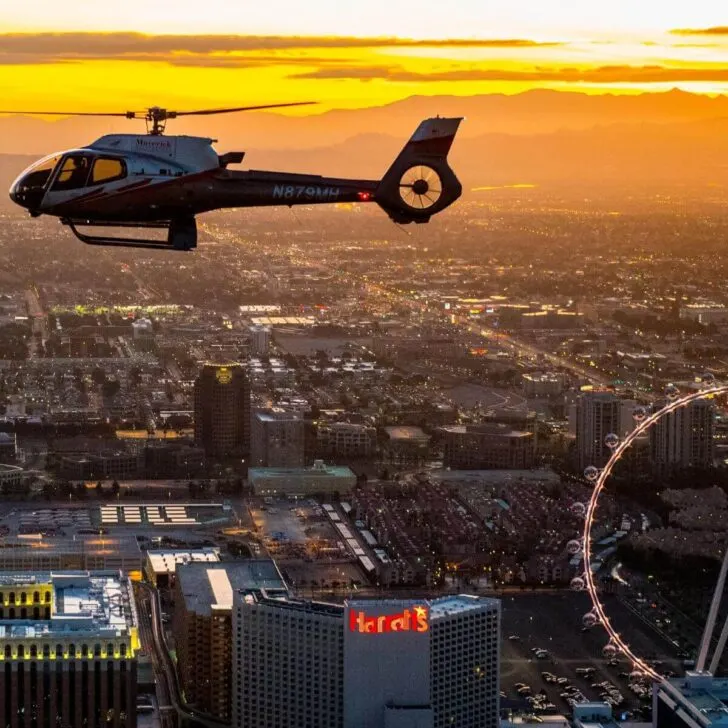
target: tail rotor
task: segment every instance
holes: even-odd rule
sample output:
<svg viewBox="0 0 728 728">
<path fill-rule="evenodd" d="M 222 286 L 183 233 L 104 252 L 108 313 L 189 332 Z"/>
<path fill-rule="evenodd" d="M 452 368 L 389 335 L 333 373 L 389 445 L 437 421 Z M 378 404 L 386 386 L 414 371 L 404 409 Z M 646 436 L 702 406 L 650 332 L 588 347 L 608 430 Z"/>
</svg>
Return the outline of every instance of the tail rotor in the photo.
<svg viewBox="0 0 728 728">
<path fill-rule="evenodd" d="M 447 162 L 448 154 L 461 120 L 457 118 L 448 119 L 436 117 L 422 122 L 381 181 L 374 197 L 394 222 L 401 223 L 423 223 L 429 221 L 431 216 L 443 210 L 460 197 L 462 190 L 460 183 Z"/>
</svg>

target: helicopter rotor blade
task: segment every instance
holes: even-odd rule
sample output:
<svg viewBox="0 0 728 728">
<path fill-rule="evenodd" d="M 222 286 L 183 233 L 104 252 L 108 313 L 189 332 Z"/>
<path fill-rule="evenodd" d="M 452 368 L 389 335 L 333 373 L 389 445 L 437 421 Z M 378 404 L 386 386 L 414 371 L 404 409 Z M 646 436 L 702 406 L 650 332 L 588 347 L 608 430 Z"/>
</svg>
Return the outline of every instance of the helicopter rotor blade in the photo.
<svg viewBox="0 0 728 728">
<path fill-rule="evenodd" d="M 12 110 L 0 110 L 0 114 L 27 115 L 39 115 L 62 116 L 83 116 L 106 117 L 117 117 L 136 118 L 137 112 L 77 112 L 55 111 L 34 111 Z"/>
<path fill-rule="evenodd" d="M 299 106 L 316 104 L 317 102 L 307 101 L 309 102 L 300 102 L 284 103 L 228 108 L 209 109 L 188 111 L 172 112 L 175 116 L 202 115 L 209 115 L 258 110 Z"/>
</svg>

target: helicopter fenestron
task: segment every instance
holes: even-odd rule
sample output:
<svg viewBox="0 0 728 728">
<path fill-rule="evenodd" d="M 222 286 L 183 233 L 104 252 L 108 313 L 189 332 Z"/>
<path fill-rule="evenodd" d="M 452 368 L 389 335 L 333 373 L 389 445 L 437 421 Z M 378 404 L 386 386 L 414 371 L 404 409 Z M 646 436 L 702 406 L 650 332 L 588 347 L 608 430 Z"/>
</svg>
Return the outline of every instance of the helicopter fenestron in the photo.
<svg viewBox="0 0 728 728">
<path fill-rule="evenodd" d="M 35 217 L 42 215 L 58 217 L 84 244 L 189 250 L 197 246 L 196 215 L 224 208 L 331 203 L 377 203 L 395 223 L 425 223 L 460 197 L 462 188 L 446 159 L 462 118 L 430 118 L 421 122 L 381 180 L 331 178 L 317 175 L 251 170 L 230 170 L 228 165 L 242 163 L 245 152 L 230 152 L 219 155 L 212 146 L 215 140 L 205 137 L 164 135 L 167 121 L 181 116 L 205 115 L 302 105 L 310 102 L 178 112 L 155 107 L 142 112 L 125 112 L 108 114 L 56 112 L 4 112 L 70 116 L 110 116 L 147 120 L 147 134 L 114 134 L 103 136 L 87 146 L 49 155 L 24 170 L 10 188 L 10 198 Z M 91 234 L 87 228 L 160 228 L 167 231 L 166 241 Z"/>
</svg>

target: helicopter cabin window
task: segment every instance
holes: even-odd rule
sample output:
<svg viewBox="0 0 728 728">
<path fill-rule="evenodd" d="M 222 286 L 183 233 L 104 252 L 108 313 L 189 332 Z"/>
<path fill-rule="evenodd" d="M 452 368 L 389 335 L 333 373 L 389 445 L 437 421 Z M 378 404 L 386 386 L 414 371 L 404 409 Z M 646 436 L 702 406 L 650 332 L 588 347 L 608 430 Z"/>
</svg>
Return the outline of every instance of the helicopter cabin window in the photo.
<svg viewBox="0 0 728 728">
<path fill-rule="evenodd" d="M 77 189 L 85 186 L 89 174 L 90 158 L 86 156 L 78 154 L 70 154 L 63 160 L 61 168 L 52 187 L 52 191 L 63 191 Z"/>
<path fill-rule="evenodd" d="M 95 160 L 92 168 L 91 177 L 89 184 L 91 185 L 110 182 L 126 177 L 126 167 L 123 161 L 117 158 L 105 157 L 100 157 Z"/>
</svg>

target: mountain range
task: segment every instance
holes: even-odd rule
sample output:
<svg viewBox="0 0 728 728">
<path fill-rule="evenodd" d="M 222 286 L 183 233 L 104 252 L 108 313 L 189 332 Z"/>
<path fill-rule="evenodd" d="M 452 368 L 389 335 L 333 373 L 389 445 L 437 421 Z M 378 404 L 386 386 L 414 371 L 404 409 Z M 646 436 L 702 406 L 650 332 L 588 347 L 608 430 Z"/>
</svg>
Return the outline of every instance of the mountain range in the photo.
<svg viewBox="0 0 728 728">
<path fill-rule="evenodd" d="M 467 188 L 514 184 L 612 186 L 638 184 L 685 186 L 728 185 L 728 96 L 707 97 L 679 91 L 631 96 L 597 95 L 539 90 L 512 95 L 414 97 L 385 106 L 356 110 L 343 110 L 302 117 L 257 113 L 171 120 L 168 132 L 206 135 L 221 140 L 216 146 L 221 152 L 233 149 L 247 150 L 244 167 L 379 178 L 421 119 L 435 114 L 466 116 L 451 154 L 451 164 Z M 51 121 L 32 117 L 0 116 L 0 190 L 6 189 L 13 177 L 37 156 L 59 149 L 80 146 L 107 132 L 141 132 L 136 121 L 74 118 Z"/>
</svg>

